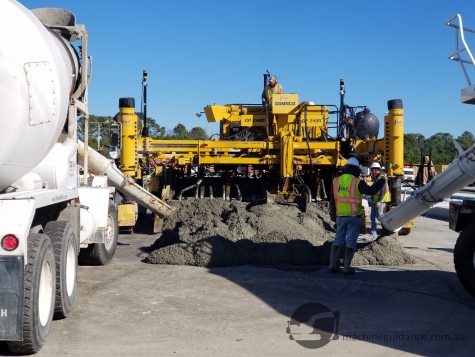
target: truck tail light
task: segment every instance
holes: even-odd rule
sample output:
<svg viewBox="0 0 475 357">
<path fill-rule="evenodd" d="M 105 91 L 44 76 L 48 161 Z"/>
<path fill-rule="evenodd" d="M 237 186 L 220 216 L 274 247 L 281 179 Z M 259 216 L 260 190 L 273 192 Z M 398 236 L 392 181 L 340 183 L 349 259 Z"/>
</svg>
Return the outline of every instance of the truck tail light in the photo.
<svg viewBox="0 0 475 357">
<path fill-rule="evenodd" d="M 11 251 L 15 250 L 18 246 L 19 245 L 19 241 L 17 237 L 16 236 L 12 234 L 8 234 L 2 238 L 1 243 L 2 248 L 7 251 Z"/>
</svg>

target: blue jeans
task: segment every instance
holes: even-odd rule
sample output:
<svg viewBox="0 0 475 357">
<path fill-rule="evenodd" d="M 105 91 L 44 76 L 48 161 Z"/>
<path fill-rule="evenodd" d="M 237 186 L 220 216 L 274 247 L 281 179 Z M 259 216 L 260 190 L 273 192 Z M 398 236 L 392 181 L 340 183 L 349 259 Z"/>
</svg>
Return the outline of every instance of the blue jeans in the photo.
<svg viewBox="0 0 475 357">
<path fill-rule="evenodd" d="M 376 207 L 376 203 L 372 202 L 370 216 L 371 223 L 371 227 L 370 232 L 371 236 L 377 236 L 377 226 L 376 219 L 378 219 L 379 220 L 381 216 L 384 212 L 384 207 L 385 209 L 386 204 L 385 202 L 381 202 L 379 207 L 380 208 Z"/>
<path fill-rule="evenodd" d="M 336 217 L 337 231 L 335 239 L 332 244 L 341 246 L 345 245 L 345 240 L 347 247 L 357 248 L 357 240 L 359 233 L 361 221 L 360 215 L 355 217 Z"/>
</svg>

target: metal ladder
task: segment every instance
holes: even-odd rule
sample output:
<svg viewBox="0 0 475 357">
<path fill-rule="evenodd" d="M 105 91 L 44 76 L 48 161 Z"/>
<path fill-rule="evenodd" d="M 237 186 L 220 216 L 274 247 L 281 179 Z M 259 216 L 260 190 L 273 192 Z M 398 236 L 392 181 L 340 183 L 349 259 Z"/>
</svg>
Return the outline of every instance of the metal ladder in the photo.
<svg viewBox="0 0 475 357">
<path fill-rule="evenodd" d="M 446 22 L 446 25 L 454 28 L 455 32 L 455 52 L 450 55 L 447 59 L 453 60 L 459 62 L 463 73 L 468 83 L 469 87 L 462 89 L 462 103 L 475 104 L 475 85 L 472 85 L 464 64 L 472 64 L 475 68 L 475 60 L 465 40 L 465 32 L 475 34 L 475 31 L 467 28 L 463 27 L 462 18 L 460 14 L 456 14 Z M 463 59 L 460 54 L 466 52 L 468 59 Z M 458 24 L 453 22 L 458 20 Z"/>
</svg>

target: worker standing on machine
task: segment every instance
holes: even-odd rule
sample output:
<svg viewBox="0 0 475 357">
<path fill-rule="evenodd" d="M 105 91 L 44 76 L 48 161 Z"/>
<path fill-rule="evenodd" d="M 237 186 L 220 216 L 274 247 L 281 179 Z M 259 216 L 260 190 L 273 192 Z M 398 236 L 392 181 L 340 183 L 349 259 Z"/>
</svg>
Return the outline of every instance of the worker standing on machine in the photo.
<svg viewBox="0 0 475 357">
<path fill-rule="evenodd" d="M 350 265 L 357 247 L 357 238 L 359 233 L 361 222 L 361 216 L 364 211 L 362 203 L 362 194 L 370 196 L 381 190 L 386 181 L 381 179 L 370 186 L 365 181 L 359 178 L 361 173 L 358 160 L 352 157 L 347 161 L 342 175 L 334 179 L 332 187 L 332 193 L 330 196 L 330 215 L 332 220 L 336 221 L 337 229 L 336 236 L 333 242 L 331 249 L 330 263 L 328 269 L 330 273 L 340 272 L 341 269 L 337 265 L 341 246 L 346 244 L 343 274 L 347 275 L 354 274 L 355 270 Z"/>
<path fill-rule="evenodd" d="M 262 101 L 263 105 L 268 105 L 270 108 L 273 94 L 282 94 L 284 93 L 282 85 L 278 84 L 278 80 L 277 80 L 276 76 L 272 75 L 269 79 L 268 83 L 265 87 L 262 93 Z"/>
<path fill-rule="evenodd" d="M 385 179 L 385 183 L 381 190 L 375 193 L 371 198 L 371 202 L 369 202 L 371 208 L 370 219 L 371 223 L 370 236 L 374 241 L 377 237 L 377 224 L 376 220 L 379 220 L 384 211 L 386 205 L 390 200 L 390 193 L 387 178 L 381 171 L 381 165 L 377 162 L 373 162 L 370 167 L 371 173 L 372 182 L 376 182 L 381 179 Z"/>
</svg>

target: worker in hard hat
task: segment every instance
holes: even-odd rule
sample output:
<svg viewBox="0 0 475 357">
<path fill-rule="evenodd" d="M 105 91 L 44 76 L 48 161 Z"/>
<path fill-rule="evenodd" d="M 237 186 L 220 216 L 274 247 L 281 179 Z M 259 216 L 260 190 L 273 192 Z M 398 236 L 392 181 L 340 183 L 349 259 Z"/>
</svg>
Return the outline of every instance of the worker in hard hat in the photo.
<svg viewBox="0 0 475 357">
<path fill-rule="evenodd" d="M 368 185 L 364 180 L 360 179 L 361 172 L 358 160 L 352 157 L 347 162 L 344 168 L 342 175 L 334 179 L 332 187 L 332 193 L 330 196 L 330 215 L 333 221 L 336 221 L 337 231 L 331 249 L 330 263 L 328 269 L 331 274 L 342 271 L 338 266 L 338 260 L 341 246 L 346 244 L 343 274 L 347 275 L 354 274 L 355 270 L 350 265 L 357 247 L 357 240 L 361 223 L 361 216 L 364 211 L 362 203 L 362 196 L 366 194 L 370 196 L 381 190 L 385 182 L 383 179 L 377 181 L 372 185 Z"/>
<path fill-rule="evenodd" d="M 282 94 L 284 93 L 282 85 L 278 84 L 278 81 L 276 76 L 272 75 L 269 79 L 268 83 L 265 87 L 262 93 L 262 101 L 263 105 L 266 105 L 271 106 L 271 102 L 273 94 Z"/>
<path fill-rule="evenodd" d="M 381 190 L 375 193 L 368 202 L 371 207 L 370 219 L 371 223 L 370 236 L 374 241 L 377 237 L 377 224 L 376 220 L 379 220 L 384 211 L 386 205 L 390 200 L 390 192 L 387 177 L 381 171 L 381 165 L 377 162 L 373 162 L 370 167 L 372 182 L 375 182 L 381 179 L 384 179 L 385 183 Z"/>
</svg>

